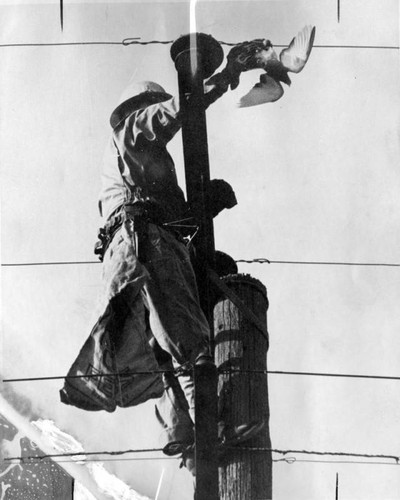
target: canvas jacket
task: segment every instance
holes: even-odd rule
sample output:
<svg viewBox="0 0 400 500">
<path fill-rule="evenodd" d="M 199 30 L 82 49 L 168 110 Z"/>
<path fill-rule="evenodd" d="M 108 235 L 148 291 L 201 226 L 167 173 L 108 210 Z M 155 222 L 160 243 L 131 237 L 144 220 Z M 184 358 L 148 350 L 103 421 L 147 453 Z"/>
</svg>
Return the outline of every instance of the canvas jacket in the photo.
<svg viewBox="0 0 400 500">
<path fill-rule="evenodd" d="M 195 278 L 186 246 L 160 225 L 148 224 L 145 242 L 145 262 L 139 261 L 135 247 L 134 226 L 128 218 L 115 234 L 104 256 L 103 267 L 103 288 L 99 297 L 96 323 L 69 371 L 61 395 L 62 402 L 88 410 L 114 411 L 117 406 L 133 406 L 162 395 L 165 389 L 158 365 L 148 341 L 149 328 L 161 347 L 171 355 L 178 365 L 194 361 L 199 352 L 207 348 L 208 324 L 200 306 Z M 184 195 L 178 185 L 173 161 L 166 149 L 166 144 L 180 128 L 179 114 L 175 98 L 168 101 L 133 112 L 115 127 L 105 163 L 102 179 L 103 187 L 100 198 L 100 210 L 106 219 L 123 203 L 145 200 L 150 200 L 162 206 L 166 218 L 173 221 L 187 209 Z M 175 434 L 181 432 L 176 424 L 166 424 Z M 183 424 L 183 433 L 187 432 L 187 424 Z"/>
<path fill-rule="evenodd" d="M 118 124 L 113 131 L 112 137 L 106 152 L 102 175 L 102 186 L 99 202 L 100 213 L 106 219 L 120 206 L 124 203 L 145 200 L 149 200 L 161 206 L 168 222 L 180 217 L 186 209 L 184 194 L 178 185 L 174 163 L 166 148 L 167 143 L 172 139 L 181 126 L 178 103 L 176 98 L 172 98 L 166 101 L 148 106 L 132 113 Z"/>
</svg>

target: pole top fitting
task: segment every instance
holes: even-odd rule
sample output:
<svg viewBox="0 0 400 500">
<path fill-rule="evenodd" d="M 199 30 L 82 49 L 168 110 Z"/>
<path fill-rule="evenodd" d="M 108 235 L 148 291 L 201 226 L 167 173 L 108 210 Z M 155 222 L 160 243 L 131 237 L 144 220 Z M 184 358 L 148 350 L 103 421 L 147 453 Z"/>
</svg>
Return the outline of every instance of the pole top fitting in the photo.
<svg viewBox="0 0 400 500">
<path fill-rule="evenodd" d="M 178 72 L 189 73 L 191 68 L 191 59 L 196 58 L 201 69 L 203 79 L 210 77 L 221 64 L 223 60 L 224 56 L 223 50 L 219 42 L 210 35 L 202 33 L 191 33 L 180 37 L 172 43 L 170 55 Z"/>
</svg>

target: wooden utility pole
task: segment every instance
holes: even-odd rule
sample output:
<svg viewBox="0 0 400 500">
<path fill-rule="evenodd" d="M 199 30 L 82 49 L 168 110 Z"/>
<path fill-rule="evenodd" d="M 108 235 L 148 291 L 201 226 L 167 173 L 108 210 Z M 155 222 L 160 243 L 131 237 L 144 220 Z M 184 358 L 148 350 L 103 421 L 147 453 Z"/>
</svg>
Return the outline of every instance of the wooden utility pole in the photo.
<svg viewBox="0 0 400 500">
<path fill-rule="evenodd" d="M 268 301 L 264 284 L 247 275 L 231 275 L 222 280 L 232 293 L 227 294 L 218 301 L 214 311 L 215 325 L 215 359 L 219 370 L 223 373 L 219 385 L 219 415 L 231 427 L 254 421 L 264 420 L 265 425 L 261 432 L 241 446 L 228 449 L 224 460 L 219 469 L 219 488 L 220 500 L 272 500 L 272 459 L 270 450 L 271 446 L 268 423 L 269 412 L 267 374 L 251 372 L 267 370 L 266 359 L 268 347 L 268 338 L 266 320 Z"/>
<path fill-rule="evenodd" d="M 210 177 L 205 108 L 203 102 L 204 93 L 203 88 L 204 80 L 213 74 L 223 60 L 223 51 L 219 43 L 210 36 L 199 33 L 194 33 L 177 39 L 171 47 L 171 55 L 178 73 L 184 159 L 188 203 L 199 222 L 199 232 L 196 238 L 196 253 L 199 294 L 202 306 L 210 326 L 210 342 L 213 347 L 213 306 L 211 298 L 207 269 L 214 266 L 215 254 L 213 224 L 209 204 L 209 187 Z M 218 467 L 216 446 L 218 437 L 217 424 L 217 371 L 212 357 L 200 360 L 194 367 L 195 401 L 195 424 L 196 500 L 218 500 Z"/>
</svg>

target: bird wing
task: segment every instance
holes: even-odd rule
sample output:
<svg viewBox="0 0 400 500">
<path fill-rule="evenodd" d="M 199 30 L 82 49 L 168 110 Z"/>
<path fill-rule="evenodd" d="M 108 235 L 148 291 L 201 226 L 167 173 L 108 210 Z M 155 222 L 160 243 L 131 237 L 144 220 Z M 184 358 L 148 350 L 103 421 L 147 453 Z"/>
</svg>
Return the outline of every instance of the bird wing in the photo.
<svg viewBox="0 0 400 500">
<path fill-rule="evenodd" d="M 293 38 L 288 48 L 284 49 L 280 54 L 280 61 L 287 69 L 287 70 L 295 73 L 299 73 L 305 65 L 309 57 L 313 44 L 315 36 L 315 27 L 310 26 L 306 26 L 303 30 L 299 32 L 297 36 Z"/>
<path fill-rule="evenodd" d="M 278 81 L 264 73 L 260 77 L 260 83 L 255 84 L 253 88 L 244 96 L 240 100 L 237 107 L 249 107 L 265 103 L 272 102 L 276 101 L 281 98 L 284 93 L 283 87 Z"/>
</svg>

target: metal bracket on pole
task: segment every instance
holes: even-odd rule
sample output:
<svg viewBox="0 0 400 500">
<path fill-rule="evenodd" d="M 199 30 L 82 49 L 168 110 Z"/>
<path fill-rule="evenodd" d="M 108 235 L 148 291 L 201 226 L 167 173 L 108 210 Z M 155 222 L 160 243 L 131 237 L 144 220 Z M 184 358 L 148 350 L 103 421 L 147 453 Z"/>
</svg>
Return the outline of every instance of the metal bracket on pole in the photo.
<svg viewBox="0 0 400 500">
<path fill-rule="evenodd" d="M 213 74 L 223 60 L 223 51 L 219 43 L 210 36 L 200 33 L 194 33 L 180 37 L 171 46 L 171 55 L 178 73 L 184 159 L 187 194 L 187 200 L 194 217 L 198 220 L 200 228 L 196 238 L 196 248 L 198 284 L 200 299 L 210 327 L 210 342 L 213 346 L 213 306 L 209 291 L 208 267 L 213 267 L 215 256 L 214 237 L 212 217 L 209 208 L 209 188 L 210 178 L 204 96 L 204 80 Z M 195 424 L 196 500 L 218 500 L 218 468 L 216 448 L 217 442 L 217 372 L 213 358 L 202 358 L 195 366 L 194 372 L 195 388 Z"/>
</svg>

